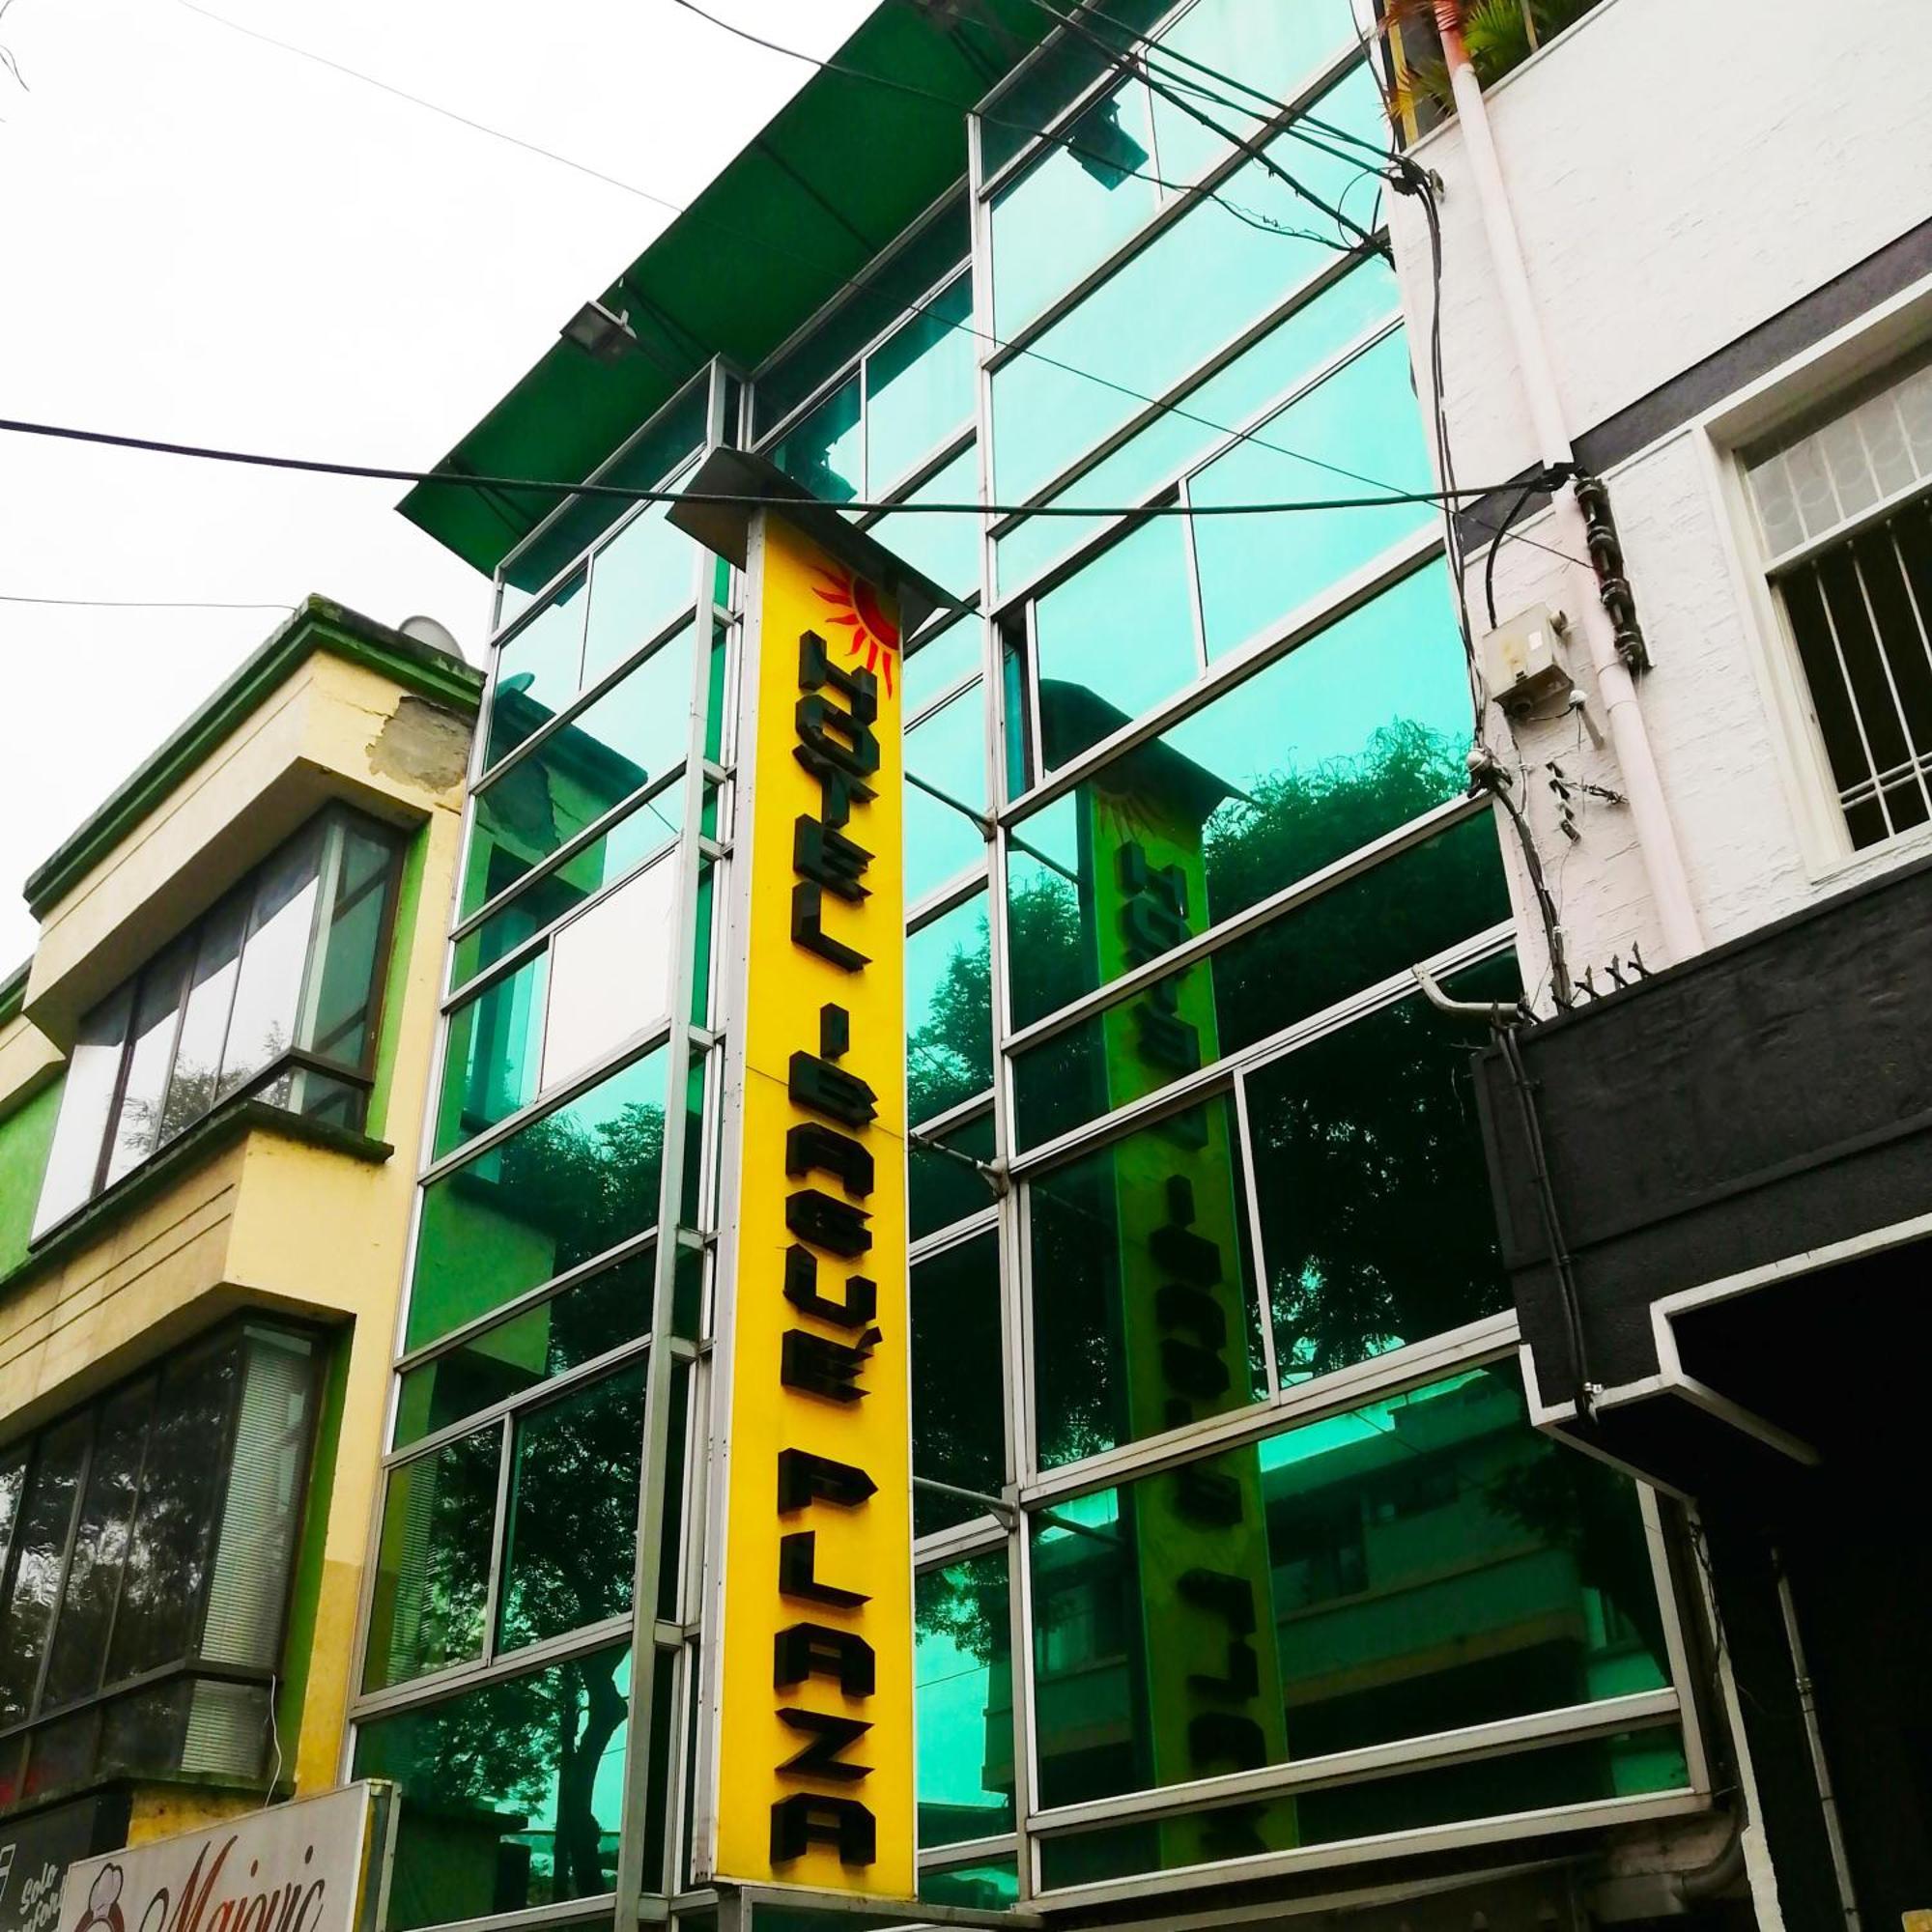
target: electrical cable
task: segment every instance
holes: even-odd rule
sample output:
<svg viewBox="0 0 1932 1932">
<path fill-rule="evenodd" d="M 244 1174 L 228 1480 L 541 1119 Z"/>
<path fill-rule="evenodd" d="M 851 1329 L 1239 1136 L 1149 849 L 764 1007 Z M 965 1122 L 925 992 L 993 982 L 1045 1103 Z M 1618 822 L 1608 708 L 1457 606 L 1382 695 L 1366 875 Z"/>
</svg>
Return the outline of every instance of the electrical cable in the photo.
<svg viewBox="0 0 1932 1932">
<path fill-rule="evenodd" d="M 847 513 L 938 514 L 993 517 L 1015 515 L 1086 518 L 1211 517 L 1377 508 L 1396 503 L 1437 503 L 1443 499 L 1439 491 L 1404 492 L 1375 497 L 1193 505 L 1179 500 L 1134 506 L 1053 505 L 1031 507 L 965 502 L 867 501 L 831 502 L 825 499 L 772 494 L 700 492 L 521 478 L 449 470 L 430 471 L 248 452 L 0 417 L 0 431 L 142 452 L 350 478 L 606 498 L 632 503 L 696 503 L 721 506 L 796 508 L 806 500 Z M 1488 496 L 1492 490 L 1462 491 L 1461 495 Z"/>
<path fill-rule="evenodd" d="M 1550 487 L 1552 479 L 1548 471 L 1540 471 L 1526 481 L 1507 511 L 1489 549 L 1484 573 L 1484 585 L 1486 609 L 1491 630 L 1495 630 L 1499 625 L 1494 590 L 1494 577 L 1498 552 L 1511 533 L 1511 526 L 1534 495 Z"/>
<path fill-rule="evenodd" d="M 958 102 L 942 92 L 813 55 L 764 37 L 710 12 L 694 0 L 669 0 L 673 4 L 725 33 L 751 44 L 827 72 L 937 103 L 965 118 L 976 113 L 972 102 Z M 1125 178 L 1145 181 L 1168 192 L 1181 196 L 1191 191 L 1189 185 L 1175 183 L 1147 168 L 1122 167 L 1117 157 L 1082 144 L 1071 134 L 1055 133 L 1036 126 L 981 112 L 979 119 L 1061 148 L 1078 157 L 1102 165 Z M 1253 228 L 1292 239 L 1305 240 L 1348 253 L 1350 248 L 1316 232 L 1290 228 L 1240 206 L 1215 190 L 1203 195 Z"/>
<path fill-rule="evenodd" d="M 861 276 L 840 276 L 833 265 L 763 238 L 752 236 L 732 224 L 475 120 L 298 45 L 234 21 L 190 0 L 177 0 L 177 4 L 207 19 L 453 121 L 472 130 L 496 138 L 637 196 L 677 215 L 689 215 L 737 242 L 796 261 L 817 272 L 836 275 L 835 294 L 870 294 L 871 286 Z M 1029 344 L 1020 345 L 1013 353 L 1168 414 L 1315 467 L 1387 491 L 1393 487 L 1378 479 L 1237 430 L 1085 368 L 1057 358 Z M 969 335 L 999 352 L 1010 344 L 966 320 L 932 313 L 936 295 L 903 306 L 906 316 L 919 315 Z M 596 494 L 586 484 L 578 493 Z"/>
<path fill-rule="evenodd" d="M 1374 238 L 1296 179 L 1258 146 L 1261 134 L 1245 139 L 1227 128 L 1144 68 L 1141 74 L 1151 91 L 1248 157 L 1295 195 L 1328 215 L 1342 232 L 1354 235 L 1356 247 L 1388 255 L 1387 238 Z M 1118 51 L 1075 16 L 1062 14 L 1050 0 L 1030 0 L 1034 6 L 1104 53 L 1110 61 L 1121 66 L 1132 60 L 1132 50 Z"/>
</svg>

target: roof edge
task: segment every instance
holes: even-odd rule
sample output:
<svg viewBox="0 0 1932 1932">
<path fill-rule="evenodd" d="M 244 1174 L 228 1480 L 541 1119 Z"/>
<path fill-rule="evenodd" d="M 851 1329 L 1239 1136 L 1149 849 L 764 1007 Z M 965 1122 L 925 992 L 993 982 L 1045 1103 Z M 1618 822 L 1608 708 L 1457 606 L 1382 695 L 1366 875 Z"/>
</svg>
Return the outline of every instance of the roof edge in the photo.
<svg viewBox="0 0 1932 1932">
<path fill-rule="evenodd" d="M 30 913 L 41 919 L 127 832 L 202 762 L 230 731 L 317 651 L 327 651 L 378 672 L 412 693 L 471 714 L 479 710 L 485 675 L 466 662 L 317 594 L 312 594 L 27 878 L 22 892 Z M 14 981 L 0 982 L 0 1015 L 4 1015 Z"/>
<path fill-rule="evenodd" d="M 32 960 L 28 959 L 0 980 L 0 1027 L 5 1025 L 19 1014 L 23 1008 L 25 991 L 31 971 Z"/>
</svg>

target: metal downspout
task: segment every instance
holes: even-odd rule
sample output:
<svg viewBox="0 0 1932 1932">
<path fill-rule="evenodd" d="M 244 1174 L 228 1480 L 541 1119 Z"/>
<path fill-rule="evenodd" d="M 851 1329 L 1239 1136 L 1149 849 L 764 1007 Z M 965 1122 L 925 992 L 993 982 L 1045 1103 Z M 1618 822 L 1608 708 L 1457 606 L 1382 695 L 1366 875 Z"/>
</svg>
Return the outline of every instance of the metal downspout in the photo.
<svg viewBox="0 0 1932 1932">
<path fill-rule="evenodd" d="M 1434 0 L 1435 11 L 1492 261 L 1545 468 L 1571 468 L 1576 464 L 1542 327 L 1535 308 L 1482 91 L 1462 37 L 1462 0 Z M 1705 942 L 1631 671 L 1617 649 L 1615 628 L 1593 584 L 1580 601 L 1583 632 L 1613 742 L 1632 819 L 1671 962 L 1700 952 Z M 1574 555 L 1590 554 L 1587 520 L 1573 484 L 1551 493 L 1556 547 Z"/>
</svg>

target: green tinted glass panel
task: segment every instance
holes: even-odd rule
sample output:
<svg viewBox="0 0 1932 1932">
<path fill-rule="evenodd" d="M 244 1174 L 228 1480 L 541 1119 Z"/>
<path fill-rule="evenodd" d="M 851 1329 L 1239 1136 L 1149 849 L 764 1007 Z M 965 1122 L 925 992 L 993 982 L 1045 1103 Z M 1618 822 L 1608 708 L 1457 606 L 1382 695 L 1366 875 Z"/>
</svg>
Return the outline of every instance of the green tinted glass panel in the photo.
<svg viewBox="0 0 1932 1932">
<path fill-rule="evenodd" d="M 1179 475 L 1185 468 L 1378 321 L 1398 312 L 1399 298 L 1392 269 L 1380 257 L 1371 257 L 1284 320 L 1090 469 L 1053 499 L 1059 504 L 1126 505 L 1141 502 L 1157 486 Z M 1018 526 L 996 542 L 996 573 L 1002 595 L 1007 595 L 1099 532 L 1097 520 L 1037 517 Z M 1282 457 L 1280 481 L 1293 481 L 1308 469 Z"/>
<path fill-rule="evenodd" d="M 1107 8 L 1092 13 L 1094 38 L 1064 33 L 1045 42 L 993 99 L 981 117 L 982 164 L 989 175 L 1016 156 L 1113 65 L 1106 41 L 1125 51 L 1133 36 L 1145 32 L 1172 10 L 1172 0 L 1110 0 Z"/>
<path fill-rule="evenodd" d="M 904 790 L 904 895 L 908 904 L 984 858 L 987 844 L 970 811 L 983 812 L 985 805 L 984 706 L 980 688 L 977 685 L 953 698 L 904 735 L 904 756 L 906 773 L 946 795 L 942 798 L 909 781 Z"/>
<path fill-rule="evenodd" d="M 992 1057 L 989 944 L 985 895 L 981 892 L 912 934 L 906 942 L 906 978 L 908 1118 L 915 1123 L 935 1117 L 985 1090 L 992 1082 Z"/>
<path fill-rule="evenodd" d="M 1029 1183 L 1037 1446 L 1041 1467 L 1056 1466 L 1266 1398 L 1235 1106 L 1231 1096 L 1218 1095 L 1039 1176 Z"/>
<path fill-rule="evenodd" d="M 1668 1725 L 1288 1797 L 1041 1839 L 1042 1888 L 1051 1890 L 1132 1875 L 1529 1811 L 1685 1788 L 1690 1780 L 1680 1729 Z"/>
<path fill-rule="evenodd" d="M 925 1902 L 986 1911 L 1004 1911 L 1018 1905 L 1019 1891 L 1016 1858 L 1010 1856 L 961 1866 L 921 1871 L 918 1895 Z"/>
<path fill-rule="evenodd" d="M 423 1192 L 406 1346 L 416 1348 L 651 1227 L 657 1218 L 668 1060 L 662 1047 L 621 1069 L 427 1185 Z"/>
<path fill-rule="evenodd" d="M 925 1850 L 1011 1831 L 1014 1822 L 1011 1657 L 1007 1556 L 1004 1548 L 915 1578 L 918 1844 Z"/>
<path fill-rule="evenodd" d="M 1491 1038 L 1484 1023 L 1445 1014 L 1414 996 L 1322 1037 L 1248 1076 L 1250 1125 L 1279 1372 L 1284 1382 L 1321 1375 L 1510 1307 L 1509 1282 L 1501 1264 L 1469 1073 L 1470 1056 Z M 1515 1001 L 1521 987 L 1513 954 L 1455 977 L 1457 998 Z"/>
<path fill-rule="evenodd" d="M 592 557 L 583 681 L 592 684 L 646 644 L 694 600 L 695 548 L 690 538 L 668 525 L 668 505 L 648 506 Z"/>
<path fill-rule="evenodd" d="M 492 766 L 572 702 L 581 686 L 586 579 L 580 569 L 499 648 L 491 711 L 486 763 Z"/>
<path fill-rule="evenodd" d="M 1200 670 L 1188 571 L 1184 519 L 1166 517 L 1151 520 L 1085 564 L 1079 573 L 1039 599 L 1035 608 L 1040 731 L 1044 765 L 1049 772 L 1189 683 Z"/>
<path fill-rule="evenodd" d="M 694 915 L 694 968 L 690 1017 L 694 1025 L 703 1027 L 709 1024 L 715 889 L 712 862 L 705 861 L 700 864 Z"/>
<path fill-rule="evenodd" d="M 363 1676 L 363 1690 L 373 1691 L 481 1655 L 495 1523 L 502 1431 L 494 1424 L 391 1470 L 387 1477 Z"/>
<path fill-rule="evenodd" d="M 632 1595 L 642 1433 L 645 1366 L 642 1361 L 519 1417 L 515 1430 L 497 1642 L 499 1651 L 510 1651 L 628 1611 Z"/>
<path fill-rule="evenodd" d="M 1009 920 L 1017 936 L 1011 996 L 1015 1025 L 1025 1026 L 1116 975 L 1177 945 L 1456 796 L 1465 789 L 1470 703 L 1463 648 L 1442 569 L 1432 565 L 1337 622 L 1157 738 L 1115 759 L 1071 793 L 1013 824 L 1008 839 Z M 1120 868 L 1136 851 L 1152 869 L 1170 875 L 1152 919 L 1143 894 L 1124 892 Z M 1117 947 L 1098 944 L 1095 922 L 1137 922 Z"/>
<path fill-rule="evenodd" d="M 963 1162 L 915 1143 L 908 1148 L 910 1234 L 915 1240 L 989 1207 L 996 1198 L 984 1178 Z M 980 1116 L 937 1137 L 944 1147 L 989 1163 L 994 1157 L 994 1123 L 990 1113 Z"/>
<path fill-rule="evenodd" d="M 394 1779 L 402 1795 L 385 1932 L 601 1895 L 614 1889 L 624 1770 L 630 1668 L 628 1651 L 620 1647 L 482 1687 L 417 1710 L 367 1721 L 358 1728 L 353 1776 Z"/>
<path fill-rule="evenodd" d="M 730 677 L 729 626 L 714 619 L 707 679 L 704 757 L 715 763 L 721 759 L 725 714 L 730 696 Z"/>
<path fill-rule="evenodd" d="M 561 864 L 529 884 L 498 911 L 454 943 L 452 982 L 458 988 L 605 888 L 634 871 L 679 836 L 685 802 L 685 785 L 673 780 L 629 811 Z"/>
<path fill-rule="evenodd" d="M 1161 204 L 1151 158 L 1152 140 L 1146 89 L 1133 80 L 1097 100 L 1067 129 L 1065 145 L 1050 146 L 1020 179 L 1001 190 L 992 203 L 995 332 L 1003 340 L 1014 334 L 1151 219 Z"/>
<path fill-rule="evenodd" d="M 860 379 L 855 375 L 811 411 L 767 453 L 773 464 L 816 497 L 839 503 L 860 497 L 864 486 L 864 460 Z"/>
<path fill-rule="evenodd" d="M 976 336 L 972 332 L 972 289 L 970 276 L 961 276 L 933 298 L 923 312 L 915 316 L 867 358 L 865 374 L 868 493 L 879 496 L 973 416 Z"/>
<path fill-rule="evenodd" d="M 1033 1518 L 1030 1540 L 1041 1804 L 1052 1806 L 1565 1708 L 1668 1681 L 1662 1624 L 1634 1485 L 1605 1465 L 1570 1453 L 1530 1427 L 1514 1361 L 1462 1375 L 1062 1505 Z M 1253 1667 L 1229 1671 L 1230 1632 L 1248 1635 Z M 1215 1577 L 1215 1597 L 1174 1587 L 1190 1572 Z"/>
<path fill-rule="evenodd" d="M 591 1275 L 534 1307 L 512 1316 L 401 1377 L 394 1444 L 399 1449 L 482 1409 L 519 1394 L 644 1334 L 650 1325 L 654 1257 L 649 1249 Z"/>
<path fill-rule="evenodd" d="M 979 591 L 980 575 L 980 518 L 970 512 L 931 512 L 917 514 L 888 514 L 867 531 L 890 551 L 960 599 L 970 597 Z M 969 445 L 904 499 L 910 502 L 977 504 L 980 500 L 979 459 L 977 445 Z"/>
<path fill-rule="evenodd" d="M 998 1236 L 991 1231 L 914 1264 L 911 1273 L 914 1475 L 986 1495 L 999 1495 L 1006 1478 Z M 984 1505 L 928 1491 L 914 1490 L 915 1533 L 925 1535 L 986 1513 Z"/>
<path fill-rule="evenodd" d="M 1264 501 L 1276 497 L 1367 494 L 1361 485 L 1337 493 L 1334 473 L 1282 456 L 1284 449 L 1350 469 L 1394 490 L 1424 491 L 1435 487 L 1408 367 L 1406 338 L 1399 330 L 1352 359 L 1257 432 L 1265 443 L 1238 444 L 1190 480 L 1191 500 L 1198 506 Z M 1436 516 L 1435 506 L 1422 502 L 1369 509 L 1300 514 L 1292 518 L 1233 515 L 1199 519 L 1194 528 L 1208 653 L 1215 657 L 1264 635 L 1283 617 Z"/>
<path fill-rule="evenodd" d="M 1303 240 L 1282 229 L 1334 235 L 1328 217 L 1254 163 L 1236 171 L 1215 200 L 1197 204 L 1038 339 L 1038 355 L 1018 355 L 993 376 L 997 501 L 1026 501 L 1080 456 L 1186 377 L 1192 369 L 1333 263 L 1336 251 L 1322 240 Z M 1269 147 L 1270 157 L 1331 204 L 1361 170 L 1353 159 L 1337 160 L 1285 135 Z M 1365 66 L 1319 99 L 1319 114 L 1374 139 L 1384 126 L 1379 95 Z M 1223 204 L 1235 203 L 1252 218 L 1245 220 Z"/>
<path fill-rule="evenodd" d="M 1509 917 L 1508 896 L 1492 822 L 1487 811 L 1383 862 L 1161 980 L 1141 994 L 1082 1021 L 1015 1057 L 1018 1140 L 1023 1147 L 1040 1143 L 1229 1053 L 1253 1044 Z"/>
<path fill-rule="evenodd" d="M 688 738 L 693 630 L 688 624 L 652 653 L 650 657 L 538 748 L 477 793 L 459 916 L 469 916 L 633 794 L 660 781 L 683 759 Z"/>
<path fill-rule="evenodd" d="M 1307 0 L 1257 9 L 1242 0 L 1200 0 L 1159 39 L 1164 50 L 1240 76 L 1243 88 L 1290 100 L 1320 69 L 1358 44 L 1350 0 Z M 1156 98 L 1152 108 L 1163 175 L 1175 183 L 1193 183 L 1228 157 L 1232 144 L 1168 99 Z M 1209 82 L 1223 99 L 1206 104 L 1177 88 L 1190 103 L 1245 142 L 1259 132 L 1269 110 L 1254 106 L 1252 95 Z M 1370 194 L 1355 196 L 1348 212 L 1366 226 Z M 1363 154 L 1359 163 L 1366 171 L 1378 165 L 1378 155 Z"/>
<path fill-rule="evenodd" d="M 980 670 L 982 662 L 981 628 L 977 621 L 966 617 L 930 633 L 903 664 L 903 708 L 908 719 L 917 716 L 941 696 L 954 689 L 964 678 Z"/>
<path fill-rule="evenodd" d="M 546 1006 L 548 954 L 541 952 L 451 1012 L 434 1148 L 436 1158 L 533 1101 L 538 1092 Z"/>
</svg>

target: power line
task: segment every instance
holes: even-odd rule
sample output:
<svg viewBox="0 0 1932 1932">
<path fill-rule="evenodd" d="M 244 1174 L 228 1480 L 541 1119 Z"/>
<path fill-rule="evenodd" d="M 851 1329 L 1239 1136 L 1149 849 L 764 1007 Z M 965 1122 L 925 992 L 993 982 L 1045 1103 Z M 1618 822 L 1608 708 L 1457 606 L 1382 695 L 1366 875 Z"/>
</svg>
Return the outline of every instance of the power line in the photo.
<svg viewBox="0 0 1932 1932">
<path fill-rule="evenodd" d="M 973 502 L 845 501 L 784 495 L 681 491 L 503 476 L 446 470 L 424 470 L 250 452 L 0 417 L 0 431 L 178 457 L 356 479 L 609 498 L 628 503 L 692 503 L 751 508 L 797 509 L 803 501 L 848 513 L 1098 518 L 1206 517 L 1370 509 L 1404 503 L 1441 503 L 1444 491 L 1405 492 L 1368 497 L 1191 505 L 1182 501 L 1121 506 L 1071 505 L 1015 506 Z M 1455 497 L 1483 497 L 1501 485 L 1480 489 L 1459 488 Z"/>
<path fill-rule="evenodd" d="M 283 601 L 241 602 L 195 600 L 109 599 L 54 597 L 0 592 L 0 603 L 39 606 L 97 609 L 156 610 L 249 611 L 278 610 L 292 612 L 299 607 Z"/>
<path fill-rule="evenodd" d="M 974 103 L 958 101 L 938 90 L 853 67 L 832 59 L 822 58 L 769 39 L 706 10 L 695 0 L 670 0 L 674 4 L 724 32 L 755 46 L 828 72 L 939 104 L 963 117 L 975 114 Z M 1119 157 L 1083 144 L 1071 133 L 1056 133 L 1036 126 L 980 112 L 978 119 L 1054 145 L 1081 158 L 1102 165 L 1125 178 L 1145 181 L 1168 192 L 1180 195 L 1191 191 L 1187 185 L 1174 183 L 1146 167 L 1123 167 Z M 1204 195 L 1251 227 L 1350 252 L 1348 246 L 1312 231 L 1291 228 L 1235 203 L 1216 190 Z"/>
<path fill-rule="evenodd" d="M 801 263 L 818 272 L 835 274 L 838 293 L 870 294 L 873 289 L 862 276 L 840 276 L 830 264 L 764 238 L 750 236 L 740 228 L 520 137 L 508 133 L 298 45 L 234 21 L 190 0 L 176 3 L 203 17 L 457 123 L 637 196 L 678 215 L 688 215 L 733 239 Z M 1391 485 L 1345 467 L 1267 440 L 1252 432 L 1239 431 L 1086 368 L 1062 360 L 1028 343 L 1014 353 L 1167 414 L 1332 473 L 1389 492 L 1387 502 L 1403 500 Z M 933 312 L 937 295 L 906 305 L 907 315 L 920 315 L 965 333 L 998 351 L 1010 345 L 1004 339 L 964 320 Z M 578 487 L 577 494 L 599 494 L 588 484 Z M 1069 514 L 1042 507 L 1028 514 Z"/>
</svg>

